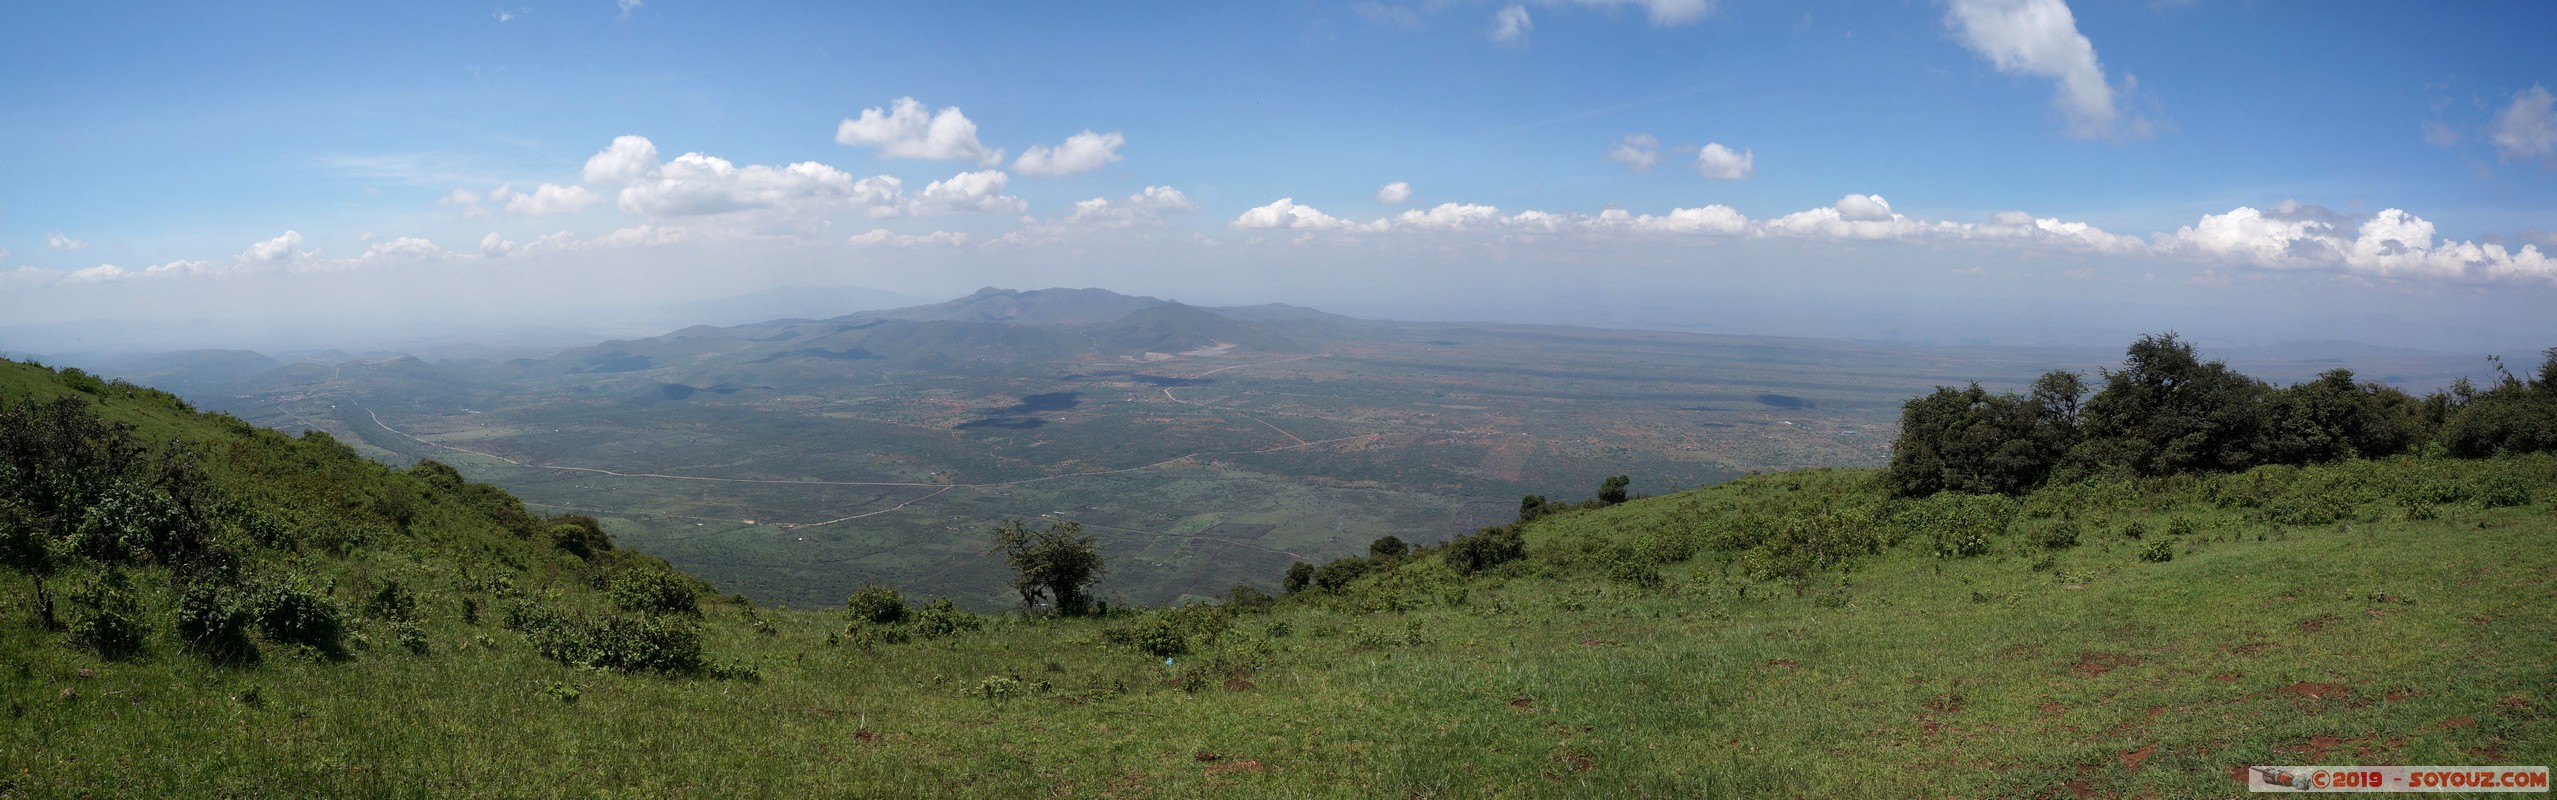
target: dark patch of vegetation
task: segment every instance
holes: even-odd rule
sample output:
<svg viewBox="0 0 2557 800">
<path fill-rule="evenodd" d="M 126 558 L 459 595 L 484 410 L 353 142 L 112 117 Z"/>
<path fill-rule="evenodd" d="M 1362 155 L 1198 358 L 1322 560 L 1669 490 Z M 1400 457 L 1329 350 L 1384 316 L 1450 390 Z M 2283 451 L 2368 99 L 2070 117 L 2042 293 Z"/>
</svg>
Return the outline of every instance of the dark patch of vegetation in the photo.
<svg viewBox="0 0 2557 800">
<path fill-rule="evenodd" d="M 2310 381 L 2280 389 L 2199 357 L 2191 344 L 2171 334 L 2142 337 L 2128 348 L 2122 368 L 2105 370 L 2091 396 L 2077 374 L 2053 371 L 2036 381 L 2029 396 L 1945 387 L 1906 402 L 1888 473 L 1894 491 L 1906 497 L 1946 491 L 2019 495 L 2048 484 L 2111 476 L 2157 477 L 2238 472 L 2265 465 L 2305 465 L 2424 452 L 2462 458 L 2557 451 L 2557 349 L 2550 349 L 2537 378 L 2517 379 L 2494 360 L 2500 379 L 2483 392 L 2464 380 L 2420 400 L 2384 383 L 2358 382 L 2349 370 L 2333 369 Z M 2312 498 L 2297 497 L 2267 515 L 2287 525 L 2335 519 Z"/>
<path fill-rule="evenodd" d="M 1755 396 L 1754 400 L 1761 405 L 1773 408 L 1794 410 L 1813 409 L 1817 407 L 1813 401 L 1807 399 L 1789 395 L 1770 393 L 1763 393 Z"/>
</svg>

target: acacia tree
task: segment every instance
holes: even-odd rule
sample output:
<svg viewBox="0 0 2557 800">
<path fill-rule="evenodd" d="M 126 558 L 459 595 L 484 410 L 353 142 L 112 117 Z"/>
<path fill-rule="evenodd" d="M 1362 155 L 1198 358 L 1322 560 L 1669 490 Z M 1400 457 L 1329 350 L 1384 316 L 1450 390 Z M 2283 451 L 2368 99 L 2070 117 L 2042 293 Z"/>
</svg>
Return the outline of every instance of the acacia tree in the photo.
<svg viewBox="0 0 2557 800">
<path fill-rule="evenodd" d="M 1092 602 L 1088 591 L 1106 570 L 1096 537 L 1084 534 L 1079 524 L 1070 520 L 1054 523 L 1042 530 L 1032 531 L 1018 518 L 1003 522 L 994 532 L 994 546 L 988 553 L 1002 555 L 1016 574 L 1012 585 L 1020 594 L 1025 609 L 1036 610 L 1043 600 L 1051 604 L 1056 613 L 1070 615 L 1085 614 Z"/>
</svg>

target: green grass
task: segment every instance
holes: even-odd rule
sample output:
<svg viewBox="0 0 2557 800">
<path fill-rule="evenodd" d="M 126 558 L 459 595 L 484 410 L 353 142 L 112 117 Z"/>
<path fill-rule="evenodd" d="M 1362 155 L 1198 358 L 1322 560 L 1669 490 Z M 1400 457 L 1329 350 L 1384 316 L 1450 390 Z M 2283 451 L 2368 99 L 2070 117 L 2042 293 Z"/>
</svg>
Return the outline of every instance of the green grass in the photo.
<svg viewBox="0 0 2557 800">
<path fill-rule="evenodd" d="M 1086 620 L 997 619 L 983 631 L 903 644 L 852 645 L 841 610 L 754 609 L 730 598 L 703 604 L 708 660 L 752 666 L 758 680 L 581 671 L 539 657 L 526 637 L 497 623 L 509 596 L 594 611 L 605 603 L 593 580 L 634 564 L 581 561 L 504 533 L 458 497 L 421 491 L 414 524 L 337 554 L 260 552 L 260 568 L 331 577 L 350 611 L 366 581 L 395 576 L 417 591 L 427 653 L 394 646 L 387 622 L 357 619 L 350 658 L 318 661 L 269 643 L 262 665 L 221 668 L 180 652 L 168 637 L 164 581 L 138 572 L 156 628 L 147 657 L 111 663 L 30 624 L 30 580 L 0 571 L 0 796 L 594 796 L 1722 796 L 1743 797 L 2220 796 L 2243 791 L 2228 770 L 2238 764 L 2549 764 L 2557 750 L 2557 457 L 2469 462 L 2394 460 L 2194 479 L 2056 487 L 2032 497 L 1981 557 L 1935 558 L 1924 533 L 1875 528 L 1897 543 L 1795 582 L 1746 579 L 1739 532 L 1784 508 L 1892 509 L 1862 469 L 1783 473 L 1539 520 L 1527 527 L 1528 558 L 1463 578 L 1426 550 L 1339 592 L 1289 596 L 1267 612 L 1179 611 L 1190 649 L 1170 663 L 1112 642 L 1161 611 Z M 225 479 L 319 523 L 362 521 L 373 505 L 312 499 L 413 488 L 413 478 L 269 434 L 247 437 L 169 414 L 205 440 L 244 441 L 215 466 Z M 2046 552 L 2031 534 L 2066 517 L 2083 529 L 2079 546 Z M 2529 501 L 2503 506 L 2478 489 L 2517 486 Z M 2143 562 L 2138 551 L 2163 539 L 2173 559 Z M 477 625 L 460 619 L 464 598 L 480 605 Z M 2306 507 L 2328 522 L 2285 525 Z"/>
</svg>

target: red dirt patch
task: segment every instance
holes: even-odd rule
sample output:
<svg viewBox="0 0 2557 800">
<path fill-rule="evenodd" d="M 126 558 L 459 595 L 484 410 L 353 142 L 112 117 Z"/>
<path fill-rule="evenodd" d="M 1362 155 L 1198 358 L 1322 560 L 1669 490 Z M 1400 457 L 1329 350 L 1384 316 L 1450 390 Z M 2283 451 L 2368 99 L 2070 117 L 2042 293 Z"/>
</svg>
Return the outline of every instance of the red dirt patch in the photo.
<svg viewBox="0 0 2557 800">
<path fill-rule="evenodd" d="M 2417 694 L 2416 690 L 2406 689 L 2393 689 L 2384 693 L 2383 698 L 2385 702 L 2396 702 L 2404 700 Z"/>
<path fill-rule="evenodd" d="M 2331 735 L 2315 735 L 2303 744 L 2277 748 L 2278 752 L 2302 753 L 2303 763 L 2315 764 L 2324 763 L 2326 752 L 2338 748 L 2344 741 Z"/>
<path fill-rule="evenodd" d="M 2118 757 L 2126 770 L 2137 771 L 2147 759 L 2155 753 L 2157 746 L 2154 742 L 2143 747 L 2133 750 L 2123 751 Z"/>
<path fill-rule="evenodd" d="M 1265 764 L 1255 759 L 1246 759 L 1222 763 L 1212 764 L 1206 767 L 1205 774 L 1211 777 L 1239 772 L 1260 773 L 1265 771 Z"/>
<path fill-rule="evenodd" d="M 1230 678 L 1223 682 L 1223 687 L 1229 691 L 1250 691 L 1257 688 L 1255 684 L 1242 678 Z"/>
<path fill-rule="evenodd" d="M 2349 695 L 2353 692 L 2350 687 L 2340 684 L 2302 681 L 2275 690 L 2278 692 L 2308 699 L 2319 699 Z"/>
<path fill-rule="evenodd" d="M 2473 728 L 2477 726 L 2476 721 L 2470 717 L 2463 716 L 2444 719 L 2437 726 L 2445 730 L 2465 728 Z"/>
<path fill-rule="evenodd" d="M 1949 714 L 1959 713 L 1964 707 L 1963 701 L 1958 697 L 1949 694 L 1940 695 L 1924 704 L 1924 708 L 1938 713 Z"/>
<path fill-rule="evenodd" d="M 1214 762 L 1222 760 L 1223 755 L 1207 750 L 1198 750 L 1194 755 L 1194 760 L 1201 762 Z"/>
<path fill-rule="evenodd" d="M 2046 702 L 2041 704 L 2038 708 L 2039 713 L 2049 717 L 2058 717 L 2064 715 L 2068 709 L 2064 705 L 2054 702 Z"/>
<path fill-rule="evenodd" d="M 876 732 L 863 728 L 855 731 L 853 735 L 855 739 L 864 742 L 871 742 L 877 740 L 880 735 Z"/>
<path fill-rule="evenodd" d="M 2304 633 L 2319 633 L 2330 623 L 2337 619 L 2332 615 L 2320 615 L 2300 621 L 2297 625 L 2298 630 Z"/>
<path fill-rule="evenodd" d="M 2527 697 L 2520 694 L 2513 694 L 2500 699 L 2498 703 L 2517 713 L 2529 710 L 2531 705 Z"/>
<path fill-rule="evenodd" d="M 2143 661 L 2136 657 L 2110 653 L 2083 653 L 2077 663 L 2071 666 L 2068 670 L 2084 677 L 2093 677 L 2123 667 L 2136 666 Z"/>
<path fill-rule="evenodd" d="M 1790 670 L 1798 667 L 1797 663 L 1789 659 L 1776 659 L 1765 662 L 1765 665 L 1769 667 L 1781 668 Z"/>
<path fill-rule="evenodd" d="M 1531 697 L 1522 695 L 1514 698 L 1507 701 L 1507 705 L 1515 709 L 1524 710 L 1533 710 L 1535 706 L 1535 700 Z"/>
<path fill-rule="evenodd" d="M 2222 672 L 2211 676 L 2211 680 L 2224 684 L 2231 684 L 2236 682 L 2242 677 L 2240 673 L 2230 672 Z"/>
</svg>

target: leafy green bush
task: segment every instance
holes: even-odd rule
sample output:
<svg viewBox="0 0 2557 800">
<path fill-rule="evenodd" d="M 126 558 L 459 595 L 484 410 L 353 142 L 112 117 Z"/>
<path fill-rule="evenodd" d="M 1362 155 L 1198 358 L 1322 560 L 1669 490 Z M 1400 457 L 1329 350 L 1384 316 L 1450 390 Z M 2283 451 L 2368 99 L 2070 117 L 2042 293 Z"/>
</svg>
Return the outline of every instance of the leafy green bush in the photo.
<svg viewBox="0 0 2557 800">
<path fill-rule="evenodd" d="M 1283 593 L 1292 594 L 1302 591 L 1311 586 L 1317 568 L 1312 564 L 1300 561 L 1291 563 L 1284 575 L 1282 582 Z"/>
<path fill-rule="evenodd" d="M 142 654 L 149 628 L 142 615 L 140 603 L 120 572 L 111 570 L 75 590 L 70 597 L 73 607 L 70 629 L 73 640 L 96 651 L 102 658 L 120 660 Z"/>
<path fill-rule="evenodd" d="M 962 633 L 982 630 L 988 620 L 985 616 L 958 609 L 950 598 L 940 597 L 927 604 L 912 615 L 911 627 L 915 635 L 928 640 Z"/>
<path fill-rule="evenodd" d="M 2170 537 L 2179 539 L 2193 537 L 2199 535 L 2199 527 L 2194 521 L 2186 517 L 2178 516 L 2170 520 L 2166 530 Z"/>
<path fill-rule="evenodd" d="M 250 634 L 256 621 L 249 608 L 230 589 L 209 583 L 200 583 L 188 587 L 179 597 L 176 609 L 175 628 L 183 648 L 220 664 L 255 660 L 258 652 Z"/>
<path fill-rule="evenodd" d="M 1371 558 L 1380 559 L 1389 559 L 1398 558 L 1409 552 L 1410 546 L 1397 536 L 1388 535 L 1372 541 L 1369 547 L 1369 554 Z"/>
<path fill-rule="evenodd" d="M 606 593 L 615 605 L 622 610 L 652 615 L 675 614 L 697 617 L 701 615 L 694 583 L 691 579 L 667 571 L 650 568 L 626 570 L 614 576 Z"/>
<path fill-rule="evenodd" d="M 416 600 L 414 594 L 395 579 L 386 579 L 361 603 L 360 610 L 364 616 L 387 621 L 404 622 L 414 621 L 416 617 Z"/>
<path fill-rule="evenodd" d="M 2034 536 L 2034 543 L 2043 549 L 2054 550 L 2070 548 L 2078 545 L 2082 534 L 2082 528 L 2077 522 L 2070 520 L 2063 520 L 2040 529 Z"/>
<path fill-rule="evenodd" d="M 1941 558 L 1971 557 L 1987 553 L 1996 537 L 2003 535 L 2018 515 L 2021 506 L 2013 499 L 2000 495 L 1939 494 L 1907 503 L 1895 517 L 1896 524 L 1914 536 L 1926 536 L 1932 553 Z"/>
<path fill-rule="evenodd" d="M 614 544 L 610 536 L 601 529 L 600 522 L 591 517 L 579 515 L 562 515 L 549 518 L 548 534 L 553 545 L 561 551 L 589 560 L 614 549 Z"/>
<path fill-rule="evenodd" d="M 2138 551 L 2138 557 L 2143 561 L 2160 563 L 2171 561 L 2174 555 L 2172 541 L 2165 539 L 2159 539 L 2150 542 Z"/>
<path fill-rule="evenodd" d="M 847 598 L 847 611 L 855 621 L 881 625 L 892 625 L 905 621 L 909 610 L 901 593 L 895 588 L 875 583 L 866 583 Z"/>
<path fill-rule="evenodd" d="M 2488 509 L 2528 505 L 2531 501 L 2530 488 L 2527 482 L 2510 474 L 2493 474 L 2477 479 L 2472 496 L 2480 507 Z"/>
<path fill-rule="evenodd" d="M 248 606 L 261 634 L 273 641 L 303 645 L 333 653 L 340 649 L 344 632 L 343 616 L 338 606 L 321 591 L 307 586 L 298 580 L 265 583 L 250 598 Z"/>
<path fill-rule="evenodd" d="M 1472 575 L 1525 557 L 1525 545 L 1523 536 L 1516 524 L 1487 527 L 1449 541 L 1442 551 L 1445 563 L 1461 575 Z"/>
<path fill-rule="evenodd" d="M 681 674 L 699 673 L 703 665 L 700 633 L 692 623 L 675 617 L 655 615 L 636 617 L 608 616 L 593 620 L 550 615 L 524 630 L 541 656 L 572 667 L 628 672 L 651 671 Z"/>
<path fill-rule="evenodd" d="M 1314 584 L 1327 591 L 1339 591 L 1370 570 L 1373 564 L 1368 560 L 1353 556 L 1334 560 L 1324 564 L 1316 570 L 1313 580 Z"/>
</svg>

